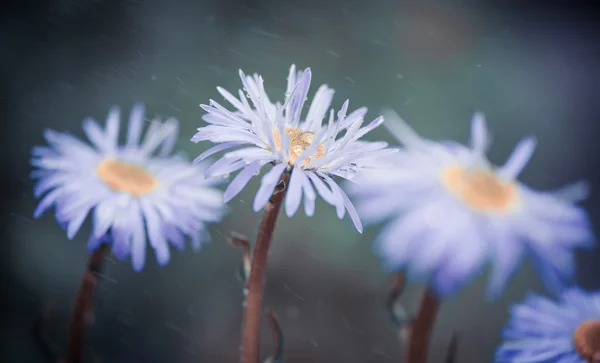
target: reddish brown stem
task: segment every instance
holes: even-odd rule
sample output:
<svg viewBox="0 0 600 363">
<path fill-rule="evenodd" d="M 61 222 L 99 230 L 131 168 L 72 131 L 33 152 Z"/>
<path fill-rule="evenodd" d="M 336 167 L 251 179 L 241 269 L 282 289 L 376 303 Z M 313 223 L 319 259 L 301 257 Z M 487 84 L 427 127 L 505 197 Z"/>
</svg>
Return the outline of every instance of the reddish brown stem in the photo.
<svg viewBox="0 0 600 363">
<path fill-rule="evenodd" d="M 407 363 L 426 363 L 430 339 L 437 314 L 440 306 L 440 301 L 431 291 L 426 290 L 423 297 L 418 314 L 411 327 L 408 346 Z"/>
<path fill-rule="evenodd" d="M 101 244 L 88 259 L 87 268 L 80 284 L 73 309 L 69 330 L 67 354 L 64 361 L 67 363 L 81 363 L 83 360 L 83 356 L 85 341 L 86 329 L 91 326 L 93 321 L 95 292 L 98 282 L 97 275 L 101 270 L 104 258 L 110 247 L 106 244 Z"/>
<path fill-rule="evenodd" d="M 246 298 L 246 307 L 244 313 L 244 324 L 242 336 L 242 345 L 240 359 L 241 363 L 259 363 L 259 347 L 260 327 L 262 312 L 262 296 L 265 272 L 267 263 L 269 249 L 276 221 L 286 192 L 289 179 L 289 172 L 284 172 L 281 177 L 279 182 L 265 209 L 252 255 L 252 260 L 249 279 L 247 287 L 248 291 Z"/>
</svg>

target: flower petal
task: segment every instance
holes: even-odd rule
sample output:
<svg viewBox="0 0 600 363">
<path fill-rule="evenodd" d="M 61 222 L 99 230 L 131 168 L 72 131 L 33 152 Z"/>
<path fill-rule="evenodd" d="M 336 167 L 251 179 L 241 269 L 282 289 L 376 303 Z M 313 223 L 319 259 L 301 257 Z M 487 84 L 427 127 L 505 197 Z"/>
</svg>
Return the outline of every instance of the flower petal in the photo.
<svg viewBox="0 0 600 363">
<path fill-rule="evenodd" d="M 253 208 L 255 212 L 257 212 L 265 207 L 271 196 L 282 174 L 286 170 L 287 165 L 282 163 L 277 165 L 276 165 L 262 178 L 260 187 L 255 197 L 253 204 Z"/>
<path fill-rule="evenodd" d="M 300 167 L 297 166 L 293 168 L 287 190 L 285 202 L 285 209 L 287 217 L 292 217 L 297 211 L 300 206 L 302 199 L 303 192 L 302 185 L 303 187 L 302 179 L 304 176 L 302 171 Z"/>
<path fill-rule="evenodd" d="M 247 184 L 251 179 L 251 178 L 259 173 L 261 168 L 265 165 L 263 164 L 265 163 L 255 162 L 246 167 L 236 175 L 236 177 L 231 181 L 226 190 L 224 196 L 224 202 L 228 202 L 240 193 Z"/>
<path fill-rule="evenodd" d="M 414 147 L 418 147 L 423 144 L 423 140 L 396 112 L 390 109 L 386 109 L 382 111 L 382 113 L 385 120 L 384 125 L 394 137 L 404 145 L 409 148 Z"/>
<path fill-rule="evenodd" d="M 481 155 L 485 154 L 489 145 L 488 134 L 486 124 L 485 116 L 480 112 L 476 112 L 473 116 L 471 123 L 471 147 L 474 152 Z"/>
<path fill-rule="evenodd" d="M 498 168 L 497 173 L 498 176 L 506 180 L 512 180 L 516 179 L 525 166 L 526 166 L 534 151 L 536 146 L 536 139 L 533 137 L 528 137 L 520 141 L 509 157 L 506 163 L 502 167 Z"/>
<path fill-rule="evenodd" d="M 140 199 L 140 207 L 145 219 L 148 238 L 151 246 L 154 248 L 159 265 L 164 266 L 169 262 L 170 254 L 166 238 L 165 237 L 161 230 L 161 224 L 159 216 L 153 206 L 148 203 L 145 199 Z"/>
<path fill-rule="evenodd" d="M 222 151 L 238 146 L 244 144 L 240 142 L 224 142 L 226 143 L 219 144 L 215 146 L 210 148 L 201 154 L 193 160 L 193 163 L 196 164 L 202 161 L 208 157 Z"/>
<path fill-rule="evenodd" d="M 336 204 L 333 193 L 325 184 L 319 176 L 313 172 L 308 172 L 307 175 L 315 187 L 318 193 L 328 204 L 332 205 Z"/>
<path fill-rule="evenodd" d="M 138 203 L 135 201 L 132 216 L 132 223 L 131 227 L 132 233 L 131 250 L 132 262 L 134 271 L 138 272 L 141 271 L 145 263 L 146 255 L 146 238 L 144 222 L 142 214 Z"/>
<path fill-rule="evenodd" d="M 130 112 L 127 135 L 127 146 L 133 148 L 138 146 L 139 140 L 142 132 L 145 110 L 145 106 L 142 104 L 135 104 Z"/>
<path fill-rule="evenodd" d="M 118 145 L 118 141 L 120 121 L 120 109 L 118 106 L 114 106 L 109 110 L 106 122 L 106 141 L 110 146 L 111 150 L 115 150 Z"/>
</svg>

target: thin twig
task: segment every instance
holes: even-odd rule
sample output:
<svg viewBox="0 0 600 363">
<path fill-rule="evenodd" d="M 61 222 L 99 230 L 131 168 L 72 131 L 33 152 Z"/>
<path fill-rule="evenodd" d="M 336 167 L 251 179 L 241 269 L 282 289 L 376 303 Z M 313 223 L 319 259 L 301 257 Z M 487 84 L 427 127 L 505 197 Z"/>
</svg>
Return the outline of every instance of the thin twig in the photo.
<svg viewBox="0 0 600 363">
<path fill-rule="evenodd" d="M 98 282 L 97 275 L 101 270 L 104 258 L 110 247 L 106 244 L 102 244 L 96 249 L 88 259 L 87 268 L 81 281 L 80 286 L 73 309 L 69 331 L 68 347 L 66 358 L 66 363 L 81 363 L 83 360 L 83 356 L 85 341 L 86 329 L 93 324 L 95 292 Z"/>
<path fill-rule="evenodd" d="M 280 363 L 283 361 L 285 341 L 283 331 L 280 325 L 277 317 L 273 310 L 269 310 L 267 314 L 269 322 L 273 337 L 275 347 L 274 354 L 265 360 L 265 363 Z"/>
<path fill-rule="evenodd" d="M 260 326 L 262 311 L 262 294 L 269 249 L 276 222 L 287 188 L 290 175 L 286 170 L 282 175 L 265 209 L 252 255 L 252 260 L 250 274 L 248 281 L 248 293 L 246 299 L 246 305 L 244 313 L 244 324 L 242 336 L 242 347 L 240 355 L 240 363 L 259 363 L 259 348 Z"/>
<path fill-rule="evenodd" d="M 430 338 L 440 305 L 440 301 L 430 290 L 426 290 L 423 297 L 417 317 L 411 325 L 408 347 L 407 363 L 426 363 Z"/>
</svg>

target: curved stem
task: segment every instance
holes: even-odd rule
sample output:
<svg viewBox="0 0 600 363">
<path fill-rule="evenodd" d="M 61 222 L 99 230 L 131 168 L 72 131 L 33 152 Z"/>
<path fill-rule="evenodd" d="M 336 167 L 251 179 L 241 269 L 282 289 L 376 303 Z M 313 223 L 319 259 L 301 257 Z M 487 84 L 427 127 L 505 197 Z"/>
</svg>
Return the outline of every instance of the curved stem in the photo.
<svg viewBox="0 0 600 363">
<path fill-rule="evenodd" d="M 267 315 L 269 323 L 272 333 L 275 349 L 273 355 L 264 362 L 275 363 L 279 363 L 283 361 L 285 340 L 284 336 L 283 331 L 280 325 L 277 317 L 274 311 L 270 310 Z"/>
<path fill-rule="evenodd" d="M 106 244 L 101 244 L 88 259 L 87 268 L 81 281 L 73 309 L 69 328 L 68 345 L 65 363 L 79 363 L 83 362 L 83 355 L 84 349 L 86 328 L 92 325 L 93 320 L 94 308 L 95 292 L 98 282 L 97 275 L 101 270 L 104 258 L 110 247 Z"/>
<path fill-rule="evenodd" d="M 407 363 L 426 363 L 430 338 L 440 305 L 440 301 L 431 291 L 426 290 L 423 297 L 417 317 L 412 323 L 411 328 L 408 346 L 408 350 Z"/>
<path fill-rule="evenodd" d="M 242 346 L 240 358 L 241 363 L 259 363 L 259 347 L 260 327 L 262 312 L 262 294 L 269 249 L 276 221 L 286 192 L 289 179 L 289 172 L 284 172 L 270 200 L 266 205 L 253 252 L 250 273 L 247 286 L 248 290 L 246 298 L 246 305 L 244 313 L 244 324 L 242 336 Z"/>
</svg>

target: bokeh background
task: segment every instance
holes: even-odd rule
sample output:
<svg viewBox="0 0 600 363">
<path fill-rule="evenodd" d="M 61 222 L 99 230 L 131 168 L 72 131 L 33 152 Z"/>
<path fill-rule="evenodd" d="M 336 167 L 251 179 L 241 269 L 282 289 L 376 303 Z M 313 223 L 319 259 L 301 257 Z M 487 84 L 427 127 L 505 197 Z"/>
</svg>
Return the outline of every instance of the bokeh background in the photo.
<svg viewBox="0 0 600 363">
<path fill-rule="evenodd" d="M 424 137 L 467 141 L 471 114 L 478 109 L 485 113 L 494 136 L 490 159 L 501 164 L 522 136 L 535 134 L 539 146 L 521 180 L 540 189 L 551 189 L 582 178 L 591 181 L 593 193 L 586 203 L 596 227 L 600 221 L 598 155 L 599 38 L 593 2 L 521 1 L 345 1 L 207 0 L 203 1 L 23 0 L 4 5 L 0 15 L 1 194 L 2 362 L 42 362 L 42 356 L 34 344 L 29 330 L 45 303 L 53 302 L 59 308 L 48 333 L 59 346 L 64 346 L 69 310 L 86 261 L 86 228 L 70 242 L 49 213 L 34 222 L 28 159 L 31 146 L 43 143 L 42 131 L 48 127 L 82 136 L 81 122 L 87 115 L 103 121 L 109 106 L 119 104 L 126 110 L 139 100 L 148 104 L 148 116 L 175 116 L 182 124 L 177 148 L 196 156 L 209 145 L 188 142 L 197 127 L 202 126 L 200 103 L 222 99 L 215 89 L 217 84 L 233 91 L 240 87 L 237 69 L 263 74 L 272 99 L 282 99 L 289 64 L 313 67 L 313 85 L 325 83 L 336 89 L 335 107 L 350 97 L 352 108 L 368 105 L 370 120 L 384 107 L 393 107 Z M 256 181 L 231 203 L 231 212 L 224 222 L 211 229 L 214 241 L 200 252 L 175 254 L 170 265 L 159 269 L 152 256 L 142 273 L 133 273 L 129 263 L 109 260 L 99 291 L 96 320 L 89 336 L 88 358 L 117 363 L 237 362 L 243 291 L 236 277 L 241 252 L 225 242 L 223 235 L 230 229 L 254 238 L 260 215 L 250 209 Z M 376 226 L 358 235 L 348 219 L 338 221 L 332 208 L 320 202 L 314 218 L 282 216 L 275 233 L 264 303 L 278 314 L 287 339 L 286 362 L 402 362 L 402 347 L 383 307 L 390 281 L 371 251 Z M 525 262 L 499 301 L 484 301 L 484 276 L 443 305 L 436 327 L 429 361 L 442 362 L 452 331 L 459 335 L 458 362 L 490 362 L 511 303 L 521 300 L 528 291 L 544 292 L 529 265 Z M 598 250 L 578 255 L 579 283 L 587 289 L 600 288 Z M 416 309 L 423 287 L 410 286 L 402 300 L 408 312 Z M 273 345 L 265 323 L 262 349 L 266 358 Z M 368 137 L 391 140 L 382 127 Z"/>
</svg>

